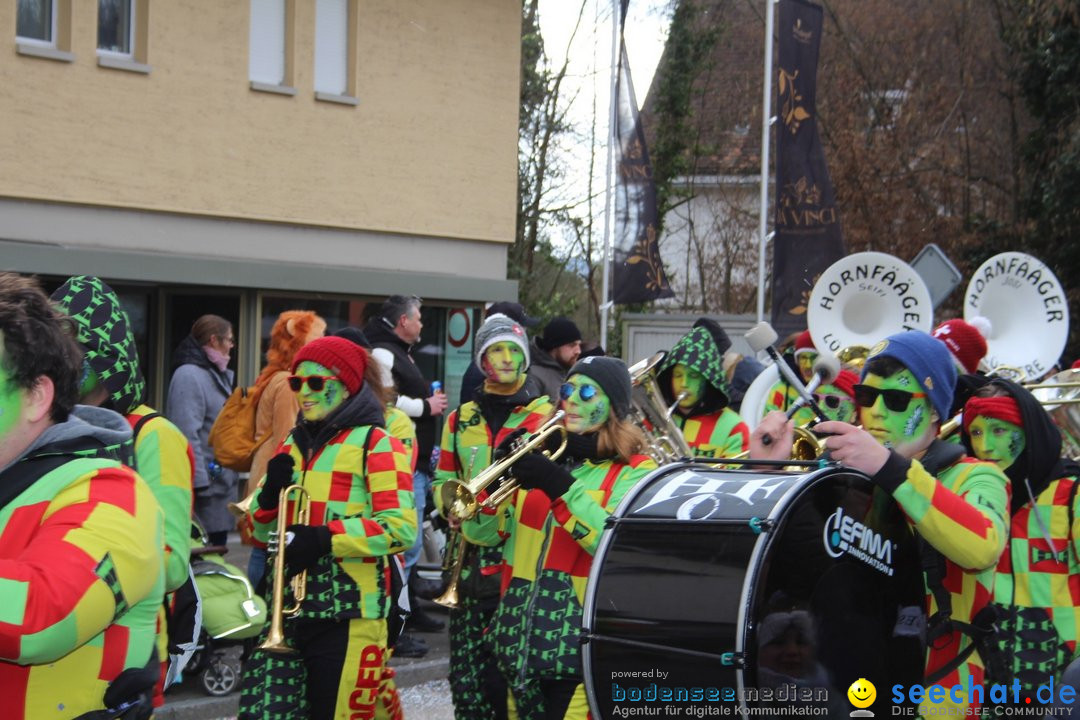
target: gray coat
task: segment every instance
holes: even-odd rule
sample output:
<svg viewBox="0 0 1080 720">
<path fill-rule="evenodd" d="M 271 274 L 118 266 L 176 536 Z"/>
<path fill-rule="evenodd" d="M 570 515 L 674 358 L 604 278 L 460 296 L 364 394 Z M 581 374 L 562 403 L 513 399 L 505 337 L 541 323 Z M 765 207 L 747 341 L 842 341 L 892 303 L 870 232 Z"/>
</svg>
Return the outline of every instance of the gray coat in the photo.
<svg viewBox="0 0 1080 720">
<path fill-rule="evenodd" d="M 193 485 L 195 496 L 195 513 L 207 533 L 231 530 L 235 525 L 235 519 L 228 511 L 227 504 L 237 500 L 238 475 L 235 471 L 220 467 L 212 476 L 208 465 L 215 457 L 207 439 L 214 421 L 231 392 L 233 379 L 232 371 L 221 372 L 212 364 L 190 335 L 179 347 L 173 358 L 179 365 L 173 375 L 169 387 L 165 414 L 183 433 L 191 444 L 195 457 L 195 473 Z"/>
<path fill-rule="evenodd" d="M 529 345 L 530 365 L 528 374 L 531 384 L 539 386 L 541 394 L 547 395 L 554 405 L 558 405 L 560 387 L 565 381 L 567 370 L 554 359 L 550 353 L 540 348 L 534 338 Z"/>
</svg>

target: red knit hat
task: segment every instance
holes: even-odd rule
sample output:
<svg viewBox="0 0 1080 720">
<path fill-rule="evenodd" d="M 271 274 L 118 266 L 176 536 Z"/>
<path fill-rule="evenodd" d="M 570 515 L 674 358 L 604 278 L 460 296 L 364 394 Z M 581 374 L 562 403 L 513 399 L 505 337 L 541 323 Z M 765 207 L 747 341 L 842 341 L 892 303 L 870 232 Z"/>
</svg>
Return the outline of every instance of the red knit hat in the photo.
<svg viewBox="0 0 1080 720">
<path fill-rule="evenodd" d="M 960 319 L 955 319 L 944 322 L 934 329 L 932 335 L 943 342 L 960 365 L 964 368 L 967 373 L 976 373 L 980 362 L 987 353 L 988 348 L 985 336 L 989 334 L 989 321 L 978 322 L 982 318 L 974 318 L 972 324 Z M 980 324 L 987 326 L 985 333 L 981 331 Z"/>
<path fill-rule="evenodd" d="M 809 331 L 806 330 L 798 335 L 794 346 L 796 355 L 800 354 L 803 351 L 812 351 L 816 350 L 813 340 Z"/>
<path fill-rule="evenodd" d="M 295 355 L 290 369 L 294 374 L 299 364 L 305 361 L 315 362 L 331 370 L 343 382 L 350 394 L 355 394 L 361 389 L 368 360 L 368 355 L 361 347 L 343 337 L 329 336 L 316 339 L 302 347 Z"/>
<path fill-rule="evenodd" d="M 854 386 L 858 383 L 859 379 L 855 373 L 849 370 L 842 370 L 834 380 L 830 384 L 840 390 L 853 399 L 854 399 Z"/>
</svg>

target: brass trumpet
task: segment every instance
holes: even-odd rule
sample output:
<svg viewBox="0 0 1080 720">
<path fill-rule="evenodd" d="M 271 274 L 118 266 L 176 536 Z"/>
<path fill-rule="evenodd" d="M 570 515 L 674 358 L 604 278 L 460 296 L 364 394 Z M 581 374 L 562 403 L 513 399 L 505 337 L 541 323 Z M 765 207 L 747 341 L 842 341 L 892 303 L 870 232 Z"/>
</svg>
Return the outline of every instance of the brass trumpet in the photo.
<svg viewBox="0 0 1080 720">
<path fill-rule="evenodd" d="M 249 495 L 239 502 L 231 502 L 227 504 L 227 508 L 232 515 L 238 519 L 242 519 L 250 512 L 252 505 L 255 501 L 262 487 L 256 487 Z"/>
<path fill-rule="evenodd" d="M 436 604 L 452 609 L 460 608 L 460 602 L 458 592 L 458 586 L 463 569 L 468 547 L 468 543 L 463 533 L 458 529 L 453 551 L 449 549 L 451 544 L 447 544 L 448 551 L 443 566 L 443 571 L 452 569 L 450 580 L 445 591 L 438 597 L 433 600 Z M 452 559 L 452 567 L 450 564 Z"/>
<path fill-rule="evenodd" d="M 302 485 L 294 484 L 283 489 L 279 496 L 279 511 L 276 532 L 276 544 L 272 599 L 271 620 L 266 639 L 258 648 L 270 652 L 290 654 L 297 651 L 287 643 L 284 634 L 283 621 L 285 616 L 292 617 L 299 613 L 302 603 L 306 596 L 306 571 L 298 574 L 291 580 L 291 584 L 294 606 L 284 608 L 285 569 L 285 540 L 286 528 L 292 524 L 308 524 L 310 513 L 310 495 Z M 291 518 L 286 511 L 287 502 L 292 494 L 297 495 L 294 511 Z"/>
<path fill-rule="evenodd" d="M 471 519 L 482 507 L 495 507 L 517 490 L 519 484 L 506 476 L 511 466 L 524 455 L 544 445 L 549 436 L 555 433 L 561 434 L 561 445 L 553 452 L 544 451 L 544 455 L 555 461 L 565 450 L 567 441 L 566 428 L 561 424 L 565 413 L 560 409 L 536 431 L 504 458 L 493 463 L 468 481 L 458 480 L 449 480 L 442 485 L 441 492 L 442 504 L 448 514 L 452 514 L 463 520 Z M 503 483 L 482 502 L 477 500 L 477 495 L 503 477 Z"/>
</svg>

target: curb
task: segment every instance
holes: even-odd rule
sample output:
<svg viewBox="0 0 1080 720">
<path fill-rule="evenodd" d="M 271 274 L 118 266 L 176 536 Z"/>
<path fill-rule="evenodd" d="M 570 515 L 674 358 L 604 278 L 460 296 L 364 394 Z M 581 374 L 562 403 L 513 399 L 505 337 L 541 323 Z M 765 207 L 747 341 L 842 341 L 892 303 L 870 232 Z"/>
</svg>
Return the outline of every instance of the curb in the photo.
<svg viewBox="0 0 1080 720">
<path fill-rule="evenodd" d="M 238 713 L 239 695 L 238 691 L 224 697 L 206 697 L 168 702 L 154 713 L 155 720 L 225 720 L 236 717 Z M 391 661 L 391 666 L 395 671 L 397 687 L 402 689 L 446 678 L 449 670 L 449 659 L 444 657 L 429 659 L 424 659 L 397 664 Z"/>
</svg>

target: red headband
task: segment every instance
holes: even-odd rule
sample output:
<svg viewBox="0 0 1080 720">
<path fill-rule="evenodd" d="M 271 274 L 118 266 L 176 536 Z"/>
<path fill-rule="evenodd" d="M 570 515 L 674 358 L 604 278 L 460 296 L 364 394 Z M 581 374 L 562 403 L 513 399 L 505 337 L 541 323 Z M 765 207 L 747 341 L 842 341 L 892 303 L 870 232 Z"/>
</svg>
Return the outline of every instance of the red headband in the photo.
<svg viewBox="0 0 1080 720">
<path fill-rule="evenodd" d="M 984 397 L 973 397 L 966 402 L 963 412 L 963 424 L 966 433 L 972 421 L 978 416 L 988 417 L 1012 423 L 1022 428 L 1023 424 L 1018 403 L 1012 396 Z"/>
</svg>

